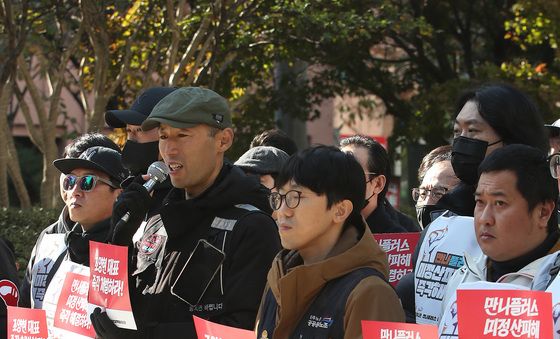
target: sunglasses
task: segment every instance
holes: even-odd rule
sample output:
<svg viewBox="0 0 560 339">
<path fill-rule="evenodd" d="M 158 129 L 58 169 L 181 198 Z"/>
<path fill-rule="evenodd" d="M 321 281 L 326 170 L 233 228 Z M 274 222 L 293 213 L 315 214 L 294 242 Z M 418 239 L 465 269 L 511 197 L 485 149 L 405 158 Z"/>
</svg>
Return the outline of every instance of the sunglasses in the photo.
<svg viewBox="0 0 560 339">
<path fill-rule="evenodd" d="M 95 175 L 90 175 L 78 176 L 71 174 L 67 174 L 64 179 L 62 185 L 63 190 L 68 191 L 72 190 L 77 183 L 81 191 L 86 192 L 91 192 L 95 187 L 98 181 L 106 184 L 113 188 L 119 188 L 107 180 L 99 177 Z"/>
</svg>

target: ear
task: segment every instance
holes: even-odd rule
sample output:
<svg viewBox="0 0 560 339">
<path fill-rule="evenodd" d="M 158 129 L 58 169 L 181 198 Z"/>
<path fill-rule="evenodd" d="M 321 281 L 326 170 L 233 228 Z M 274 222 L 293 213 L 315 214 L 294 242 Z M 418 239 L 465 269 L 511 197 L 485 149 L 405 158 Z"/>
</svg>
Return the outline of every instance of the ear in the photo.
<svg viewBox="0 0 560 339">
<path fill-rule="evenodd" d="M 234 133 L 232 129 L 233 128 L 225 128 L 217 133 L 216 136 L 216 140 L 219 152 L 225 153 L 232 145 L 234 137 Z"/>
<path fill-rule="evenodd" d="M 553 212 L 554 214 L 555 212 L 555 205 L 554 201 L 550 200 L 549 200 L 539 204 L 535 207 L 537 211 L 537 216 L 539 223 L 539 227 L 544 228 L 546 229 L 548 226 L 548 222 Z"/>
<path fill-rule="evenodd" d="M 333 221 L 337 223 L 344 223 L 345 221 L 349 216 L 353 210 L 353 205 L 351 201 L 346 199 L 337 203 L 332 207 L 334 212 L 333 217 Z"/>
<path fill-rule="evenodd" d="M 377 175 L 372 181 L 373 189 L 375 194 L 378 194 L 383 191 L 387 181 L 387 179 L 385 175 Z"/>
</svg>

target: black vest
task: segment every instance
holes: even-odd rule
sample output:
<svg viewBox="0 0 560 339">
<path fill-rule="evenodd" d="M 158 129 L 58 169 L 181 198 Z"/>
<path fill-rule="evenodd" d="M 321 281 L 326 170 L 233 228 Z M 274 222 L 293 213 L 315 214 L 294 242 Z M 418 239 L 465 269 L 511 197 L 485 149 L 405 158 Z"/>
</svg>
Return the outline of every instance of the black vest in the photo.
<svg viewBox="0 0 560 339">
<path fill-rule="evenodd" d="M 360 281 L 369 276 L 377 276 L 386 281 L 385 277 L 376 269 L 369 267 L 364 267 L 355 270 L 343 276 L 328 282 L 319 293 L 312 303 L 295 328 L 290 338 L 295 339 L 344 338 L 344 320 L 345 308 L 348 297 Z M 276 316 L 278 304 L 270 288 L 266 295 L 261 317 L 258 327 L 257 338 L 272 338 L 274 330 L 276 326 Z"/>
</svg>

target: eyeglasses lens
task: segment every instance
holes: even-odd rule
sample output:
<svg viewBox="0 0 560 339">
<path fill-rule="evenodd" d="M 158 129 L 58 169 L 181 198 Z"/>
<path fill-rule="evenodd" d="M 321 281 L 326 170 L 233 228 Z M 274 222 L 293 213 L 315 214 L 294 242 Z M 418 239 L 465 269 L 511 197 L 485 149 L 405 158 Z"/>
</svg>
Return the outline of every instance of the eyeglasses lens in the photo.
<svg viewBox="0 0 560 339">
<path fill-rule="evenodd" d="M 87 176 L 82 177 L 80 183 L 80 189 L 85 192 L 88 192 L 92 190 L 95 184 L 95 179 L 94 177 L 90 175 L 85 175 Z"/>
</svg>

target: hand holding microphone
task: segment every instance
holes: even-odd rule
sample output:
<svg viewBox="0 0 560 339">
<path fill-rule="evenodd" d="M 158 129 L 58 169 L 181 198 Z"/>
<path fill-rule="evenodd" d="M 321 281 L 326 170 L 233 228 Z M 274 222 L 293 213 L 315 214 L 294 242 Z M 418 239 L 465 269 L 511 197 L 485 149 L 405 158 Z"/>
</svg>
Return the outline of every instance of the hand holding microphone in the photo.
<svg viewBox="0 0 560 339">
<path fill-rule="evenodd" d="M 151 164 L 148 169 L 148 173 L 149 179 L 142 184 L 143 180 L 141 176 L 137 177 L 119 196 L 113 207 L 111 222 L 112 229 L 110 242 L 115 244 L 128 245 L 132 242 L 132 237 L 149 210 L 152 200 L 150 193 L 156 184 L 164 181 L 167 177 L 169 173 L 169 168 L 163 161 L 158 161 Z"/>
</svg>

